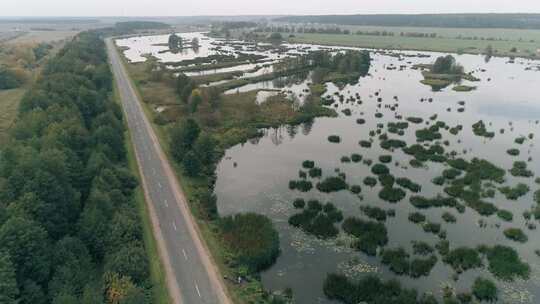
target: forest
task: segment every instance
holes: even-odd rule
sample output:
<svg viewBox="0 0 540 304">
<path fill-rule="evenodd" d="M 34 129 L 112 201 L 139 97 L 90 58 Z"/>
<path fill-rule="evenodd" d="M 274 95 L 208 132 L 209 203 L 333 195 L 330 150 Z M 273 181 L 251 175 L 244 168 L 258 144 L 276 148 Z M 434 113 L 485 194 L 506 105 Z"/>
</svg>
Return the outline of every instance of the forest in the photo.
<svg viewBox="0 0 540 304">
<path fill-rule="evenodd" d="M 0 158 L 0 302 L 12 304 L 77 303 L 93 304 L 108 303 L 149 303 L 149 294 L 152 286 L 149 280 L 149 266 L 143 241 L 141 223 L 133 195 L 138 182 L 128 169 L 121 107 L 112 98 L 112 75 L 109 69 L 105 45 L 98 31 L 80 33 L 46 64 L 40 77 L 21 101 L 17 119 L 9 134 L 9 143 L 1 149 Z"/>
</svg>

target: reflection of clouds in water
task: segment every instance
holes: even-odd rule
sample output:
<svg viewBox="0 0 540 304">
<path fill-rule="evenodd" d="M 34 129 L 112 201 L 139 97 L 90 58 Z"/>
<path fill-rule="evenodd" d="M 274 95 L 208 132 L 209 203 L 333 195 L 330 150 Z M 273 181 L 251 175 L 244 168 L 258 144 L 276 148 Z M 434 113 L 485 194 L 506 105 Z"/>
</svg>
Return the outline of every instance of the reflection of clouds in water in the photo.
<svg viewBox="0 0 540 304">
<path fill-rule="evenodd" d="M 536 119 L 540 118 L 540 105 L 534 105 L 528 102 L 512 102 L 514 103 L 502 104 L 496 104 L 498 103 L 480 105 L 478 111 L 483 114 L 493 116 L 498 116 L 507 118 L 522 119 Z"/>
</svg>

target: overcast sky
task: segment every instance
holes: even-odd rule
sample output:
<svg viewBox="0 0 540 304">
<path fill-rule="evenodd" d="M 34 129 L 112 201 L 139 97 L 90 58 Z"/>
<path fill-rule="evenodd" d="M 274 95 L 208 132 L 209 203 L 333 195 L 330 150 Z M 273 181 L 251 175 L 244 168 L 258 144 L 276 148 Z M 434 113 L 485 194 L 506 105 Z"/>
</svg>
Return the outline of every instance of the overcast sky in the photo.
<svg viewBox="0 0 540 304">
<path fill-rule="evenodd" d="M 540 0 L 395 0 L 241 0 L 0 0 L 0 16 L 178 16 L 201 15 L 282 14 L 355 14 L 390 13 L 450 13 L 473 12 L 517 12 L 540 13 Z"/>
</svg>

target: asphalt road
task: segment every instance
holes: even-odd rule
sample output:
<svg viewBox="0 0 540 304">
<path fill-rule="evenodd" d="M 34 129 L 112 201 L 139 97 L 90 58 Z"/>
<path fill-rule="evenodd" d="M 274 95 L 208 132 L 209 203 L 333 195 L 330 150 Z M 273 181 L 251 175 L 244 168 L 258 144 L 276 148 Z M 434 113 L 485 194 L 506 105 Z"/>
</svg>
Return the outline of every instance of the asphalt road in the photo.
<svg viewBox="0 0 540 304">
<path fill-rule="evenodd" d="M 149 208 L 150 217 L 154 225 L 154 234 L 156 238 L 166 273 L 169 292 L 174 303 L 190 304 L 194 303 L 231 304 L 230 300 L 226 295 L 224 286 L 219 274 L 202 242 L 184 195 L 173 172 L 145 115 L 138 97 L 134 90 L 117 51 L 111 40 L 106 40 L 110 62 L 129 127 Z"/>
</svg>

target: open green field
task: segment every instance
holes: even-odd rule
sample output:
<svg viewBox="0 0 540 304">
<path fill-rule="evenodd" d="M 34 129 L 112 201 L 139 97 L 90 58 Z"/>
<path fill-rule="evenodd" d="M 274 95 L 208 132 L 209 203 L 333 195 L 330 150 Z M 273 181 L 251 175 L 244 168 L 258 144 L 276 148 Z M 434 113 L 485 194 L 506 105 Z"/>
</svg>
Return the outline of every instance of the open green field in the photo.
<svg viewBox="0 0 540 304">
<path fill-rule="evenodd" d="M 441 29 L 427 28 L 423 29 L 419 28 L 394 28 L 398 35 L 392 36 L 350 35 L 338 34 L 310 34 L 296 33 L 289 41 L 299 43 L 310 43 L 317 44 L 372 48 L 404 50 L 432 51 L 462 53 L 470 53 L 474 54 L 483 53 L 487 46 L 491 45 L 496 55 L 501 56 L 510 56 L 529 57 L 533 55 L 540 56 L 537 49 L 540 49 L 540 31 L 514 30 L 498 30 L 502 33 L 511 36 L 514 31 L 526 33 L 529 40 L 525 41 L 513 40 L 509 41 L 501 40 L 469 40 L 443 37 L 439 38 L 429 38 L 405 37 L 399 36 L 399 32 L 404 31 L 412 31 L 416 32 L 425 31 L 430 34 L 434 30 L 443 32 L 450 37 L 453 30 L 456 37 L 460 32 L 465 36 L 470 35 L 465 32 L 474 33 L 489 32 L 493 35 L 496 30 L 488 29 Z M 515 47 L 517 52 L 509 51 Z M 376 27 L 368 27 L 374 31 Z M 283 33 L 285 38 L 289 34 Z M 378 30 L 382 30 L 382 27 L 377 27 Z M 534 39 L 538 42 L 529 42 Z"/>
</svg>

